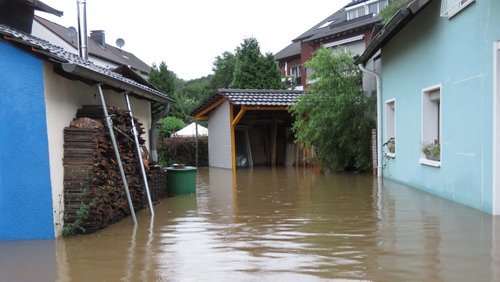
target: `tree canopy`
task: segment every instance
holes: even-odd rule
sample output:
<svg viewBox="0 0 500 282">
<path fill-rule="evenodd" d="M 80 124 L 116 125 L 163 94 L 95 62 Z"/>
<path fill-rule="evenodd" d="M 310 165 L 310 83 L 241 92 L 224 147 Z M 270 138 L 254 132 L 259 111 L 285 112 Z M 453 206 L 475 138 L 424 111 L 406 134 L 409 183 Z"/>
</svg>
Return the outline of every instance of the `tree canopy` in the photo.
<svg viewBox="0 0 500 282">
<path fill-rule="evenodd" d="M 236 48 L 234 53 L 227 51 L 216 57 L 213 63 L 213 74 L 200 78 L 187 81 L 177 78 L 174 72 L 169 70 L 165 62 L 161 62 L 158 66 L 154 64 L 150 73 L 149 81 L 159 89 L 175 101 L 172 107 L 169 115 L 187 122 L 191 121 L 190 113 L 202 102 L 221 88 L 262 89 L 280 89 L 284 88 L 279 71 L 272 54 L 262 54 L 258 42 L 255 38 L 249 38 L 243 40 L 240 46 Z"/>
<path fill-rule="evenodd" d="M 214 91 L 221 88 L 256 89 L 282 89 L 284 86 L 281 81 L 280 73 L 272 54 L 262 54 L 257 39 L 251 37 L 244 40 L 239 47 L 237 47 L 234 54 L 228 51 L 224 52 L 221 56 L 217 56 L 212 67 L 214 72 L 211 83 Z"/>
<path fill-rule="evenodd" d="M 309 86 L 307 94 L 302 96 L 298 102 L 290 109 L 296 120 L 293 127 L 297 141 L 305 145 L 313 146 L 317 153 L 317 159 L 321 165 L 336 170 L 352 169 L 362 171 L 368 170 L 371 166 L 370 142 L 371 138 L 371 129 L 375 125 L 368 112 L 373 111 L 374 99 L 362 92 L 362 74 L 348 53 L 336 52 L 340 55 L 334 55 L 331 49 L 318 49 L 310 61 L 305 64 L 315 72 L 309 77 L 317 81 Z"/>
<path fill-rule="evenodd" d="M 174 72 L 169 70 L 165 62 L 161 62 L 159 66 L 153 64 L 152 68 L 149 75 L 149 82 L 156 86 L 160 90 L 169 96 L 175 102 L 172 106 L 169 115 L 177 118 L 186 122 L 190 121 L 190 112 L 195 108 L 199 101 L 203 99 L 210 94 L 209 92 L 210 77 L 204 77 L 188 81 L 187 82 L 177 77 Z"/>
<path fill-rule="evenodd" d="M 214 73 L 211 79 L 210 84 L 211 88 L 215 90 L 221 88 L 229 88 L 233 80 L 233 76 L 235 69 L 236 58 L 234 54 L 226 51 L 221 55 L 216 57 L 213 63 L 213 67 L 212 69 Z"/>
</svg>

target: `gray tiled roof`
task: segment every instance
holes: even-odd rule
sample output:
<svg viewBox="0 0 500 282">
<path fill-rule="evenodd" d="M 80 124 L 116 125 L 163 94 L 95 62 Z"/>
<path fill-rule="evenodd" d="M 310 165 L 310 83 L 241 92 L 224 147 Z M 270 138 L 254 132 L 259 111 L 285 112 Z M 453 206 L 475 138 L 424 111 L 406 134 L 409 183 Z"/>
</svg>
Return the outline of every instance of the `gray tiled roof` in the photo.
<svg viewBox="0 0 500 282">
<path fill-rule="evenodd" d="M 335 24 L 330 25 L 328 28 L 324 28 L 319 30 L 308 38 L 303 41 L 313 41 L 317 39 L 324 38 L 333 35 L 356 29 L 361 28 L 380 22 L 380 16 L 373 16 L 373 14 L 369 14 L 349 21 L 345 21 L 341 23 Z"/>
<path fill-rule="evenodd" d="M 89 37 L 88 38 L 88 49 L 90 55 L 96 56 L 115 63 L 125 65 L 138 70 L 148 75 L 151 69 L 150 66 L 131 53 L 106 43 L 106 48 L 101 47 L 96 41 Z M 67 28 L 36 15 L 33 20 L 35 20 L 72 46 L 76 49 L 78 48 L 78 44 L 77 39 L 72 39 L 66 32 Z"/>
<path fill-rule="evenodd" d="M 235 105 L 256 106 L 290 106 L 294 104 L 297 100 L 299 96 L 303 94 L 303 91 L 293 90 L 267 90 L 245 89 L 219 89 L 218 93 L 220 93 L 224 97 L 226 97 L 229 102 Z"/>
<path fill-rule="evenodd" d="M 380 18 L 371 14 L 351 20 L 347 20 L 347 15 L 346 8 L 369 0 L 357 0 L 351 2 L 342 8 L 318 23 L 291 41 L 295 43 L 307 42 L 316 40 L 345 32 L 350 30 L 359 28 L 380 22 Z M 274 56 L 277 60 L 289 57 L 283 55 L 290 54 L 290 44 Z M 299 46 L 299 50 L 296 54 L 300 54 L 300 43 Z M 328 25 L 325 25 L 330 22 L 332 22 Z"/>
<path fill-rule="evenodd" d="M 347 13 L 345 9 L 353 5 L 368 1 L 369 0 L 360 0 L 351 2 L 342 8 L 320 22 L 307 31 L 302 34 L 293 40 L 294 42 L 299 41 L 310 41 L 331 35 L 345 31 L 360 26 L 356 23 L 362 22 L 362 25 L 371 24 L 371 23 L 380 21 L 379 17 L 374 17 L 370 14 L 353 20 L 347 20 Z M 334 21 L 329 25 L 319 29 L 322 25 L 330 21 Z M 377 18 L 372 21 L 364 21 L 368 18 Z"/>
<path fill-rule="evenodd" d="M 295 56 L 299 56 L 301 53 L 301 49 L 300 42 L 292 42 L 292 43 L 274 55 L 275 60 L 278 60 Z"/>
<path fill-rule="evenodd" d="M 125 77 L 108 69 L 96 65 L 90 61 L 82 59 L 75 54 L 66 51 L 60 47 L 52 44 L 47 41 L 14 29 L 6 25 L 0 24 L 0 34 L 6 36 L 8 41 L 12 41 L 20 44 L 25 47 L 32 47 L 30 48 L 24 48 L 29 52 L 49 58 L 56 62 L 74 64 L 96 73 L 103 75 L 107 77 L 130 85 L 141 89 L 149 93 L 162 99 L 171 100 L 168 96 L 163 93 Z"/>
<path fill-rule="evenodd" d="M 219 89 L 217 93 L 205 101 L 191 113 L 191 116 L 195 116 L 212 106 L 213 104 L 222 99 L 227 99 L 231 104 L 241 106 L 255 106 L 278 107 L 285 107 L 294 105 L 298 99 L 304 92 L 300 90 L 275 90 L 253 89 Z"/>
</svg>

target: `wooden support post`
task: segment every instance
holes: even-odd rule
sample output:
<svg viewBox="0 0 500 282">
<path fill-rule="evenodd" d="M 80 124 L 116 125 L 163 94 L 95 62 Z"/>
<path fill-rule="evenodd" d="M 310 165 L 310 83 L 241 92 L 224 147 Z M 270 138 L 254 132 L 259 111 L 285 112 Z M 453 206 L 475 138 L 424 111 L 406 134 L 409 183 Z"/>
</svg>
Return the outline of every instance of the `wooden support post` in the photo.
<svg viewBox="0 0 500 282">
<path fill-rule="evenodd" d="M 231 103 L 230 106 L 230 122 L 231 140 L 231 144 L 232 164 L 232 169 L 234 173 L 236 170 L 236 154 L 235 135 L 235 125 L 233 125 L 234 117 L 234 107 Z"/>
</svg>

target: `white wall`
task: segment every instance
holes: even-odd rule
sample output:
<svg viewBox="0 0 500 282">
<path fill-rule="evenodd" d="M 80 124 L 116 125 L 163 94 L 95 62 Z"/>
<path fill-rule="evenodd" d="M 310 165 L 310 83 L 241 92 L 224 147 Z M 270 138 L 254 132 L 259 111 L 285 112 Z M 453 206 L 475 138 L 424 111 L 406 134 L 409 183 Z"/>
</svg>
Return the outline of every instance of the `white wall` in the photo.
<svg viewBox="0 0 500 282">
<path fill-rule="evenodd" d="M 52 32 L 35 20 L 33 20 L 32 31 L 31 33 L 32 35 L 48 41 L 52 44 L 55 45 L 62 47 L 65 51 L 76 54 L 78 54 L 78 50 L 70 44 L 68 43 Z M 75 38 L 76 42 L 77 45 L 77 39 Z"/>
<path fill-rule="evenodd" d="M 50 173 L 52 188 L 53 207 L 54 215 L 56 237 L 61 235 L 64 204 L 63 193 L 63 183 L 64 173 L 63 160 L 64 146 L 63 132 L 64 128 L 68 126 L 75 116 L 78 109 L 85 105 L 100 105 L 100 100 L 97 86 L 91 86 L 78 81 L 69 80 L 54 73 L 52 63 L 44 62 L 44 84 L 46 108 L 50 164 Z M 146 100 L 141 100 L 130 97 L 132 108 L 134 115 L 143 125 L 147 132 L 142 136 L 145 140 L 149 148 L 149 131 L 151 124 L 150 102 Z M 121 109 L 127 109 L 123 94 L 108 90 L 104 92 L 107 104 L 115 106 Z"/>
<path fill-rule="evenodd" d="M 209 166 L 214 167 L 232 169 L 231 137 L 230 122 L 230 106 L 228 100 L 215 109 L 214 112 L 210 115 L 208 123 L 209 137 L 209 142 L 208 146 L 209 152 Z"/>
</svg>

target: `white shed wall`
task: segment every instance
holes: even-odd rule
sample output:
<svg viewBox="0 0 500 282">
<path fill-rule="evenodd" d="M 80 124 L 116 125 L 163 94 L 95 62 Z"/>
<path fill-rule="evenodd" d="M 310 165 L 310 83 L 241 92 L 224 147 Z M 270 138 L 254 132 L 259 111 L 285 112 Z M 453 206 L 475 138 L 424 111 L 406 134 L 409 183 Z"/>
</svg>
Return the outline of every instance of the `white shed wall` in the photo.
<svg viewBox="0 0 500 282">
<path fill-rule="evenodd" d="M 67 127 L 75 116 L 78 109 L 85 105 L 101 105 L 97 86 L 91 86 L 78 81 L 69 80 L 54 73 L 52 64 L 47 62 L 44 65 L 44 84 L 46 107 L 46 111 L 50 164 L 50 173 L 52 188 L 52 195 L 56 237 L 61 235 L 64 209 L 63 186 L 64 169 L 63 164 L 64 145 L 63 132 L 64 128 Z M 150 102 L 146 100 L 141 100 L 130 97 L 132 109 L 136 118 L 143 124 L 146 133 L 142 136 L 145 140 L 149 148 L 149 132 L 151 124 Z M 105 96 L 107 104 L 115 106 L 121 109 L 126 109 L 126 105 L 124 95 L 113 91 L 107 90 Z"/>
<path fill-rule="evenodd" d="M 214 167 L 232 169 L 231 141 L 230 118 L 230 105 L 228 101 L 226 101 L 214 110 L 214 112 L 210 115 L 208 123 L 209 137 L 208 143 L 209 157 L 209 166 Z"/>
</svg>

